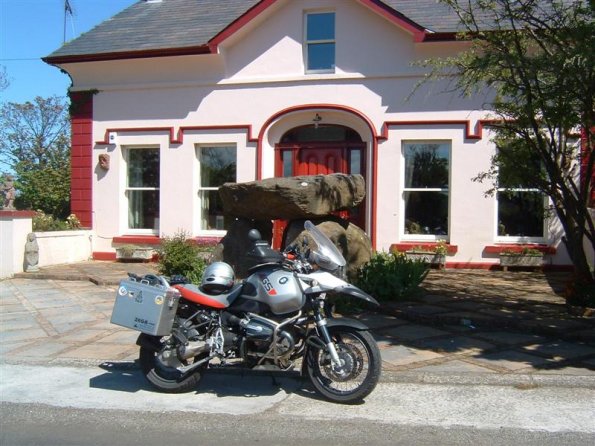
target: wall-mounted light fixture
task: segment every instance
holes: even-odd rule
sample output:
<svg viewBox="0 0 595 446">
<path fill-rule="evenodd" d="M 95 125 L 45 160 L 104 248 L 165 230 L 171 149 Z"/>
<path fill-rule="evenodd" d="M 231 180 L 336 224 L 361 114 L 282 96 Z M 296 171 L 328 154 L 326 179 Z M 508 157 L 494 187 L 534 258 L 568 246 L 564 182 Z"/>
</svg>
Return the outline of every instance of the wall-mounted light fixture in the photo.
<svg viewBox="0 0 595 446">
<path fill-rule="evenodd" d="M 314 122 L 314 128 L 317 129 L 322 118 L 317 112 L 316 114 L 312 121 Z"/>
</svg>

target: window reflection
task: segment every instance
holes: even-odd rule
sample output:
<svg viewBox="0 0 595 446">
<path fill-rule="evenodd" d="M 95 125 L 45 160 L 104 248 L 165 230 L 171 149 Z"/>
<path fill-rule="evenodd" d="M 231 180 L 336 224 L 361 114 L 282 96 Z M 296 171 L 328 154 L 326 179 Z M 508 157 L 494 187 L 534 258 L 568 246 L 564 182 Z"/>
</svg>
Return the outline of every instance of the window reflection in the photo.
<svg viewBox="0 0 595 446">
<path fill-rule="evenodd" d="M 149 229 L 157 232 L 159 228 L 159 184 L 160 180 L 159 173 L 160 169 L 159 162 L 159 148 L 135 148 L 128 150 L 127 175 L 127 188 L 126 193 L 128 200 L 128 225 L 130 229 Z"/>
<path fill-rule="evenodd" d="M 236 182 L 236 147 L 200 147 L 199 151 L 200 169 L 200 186 L 199 193 L 201 213 L 201 228 L 204 230 L 222 230 L 227 229 L 230 223 L 229 219 L 225 219 L 221 200 L 218 191 L 219 187 L 228 182 Z"/>
<path fill-rule="evenodd" d="M 419 234 L 435 236 L 448 236 L 449 202 L 449 171 L 450 143 L 424 142 L 422 143 L 404 143 L 405 173 L 404 201 L 405 205 L 405 234 Z"/>
</svg>

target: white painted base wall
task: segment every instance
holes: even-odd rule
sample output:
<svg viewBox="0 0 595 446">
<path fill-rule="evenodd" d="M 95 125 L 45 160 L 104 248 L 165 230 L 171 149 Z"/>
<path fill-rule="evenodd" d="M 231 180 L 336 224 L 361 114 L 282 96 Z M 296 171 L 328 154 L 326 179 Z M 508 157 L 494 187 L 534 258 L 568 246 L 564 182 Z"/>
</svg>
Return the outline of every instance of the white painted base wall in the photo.
<svg viewBox="0 0 595 446">
<path fill-rule="evenodd" d="M 68 231 L 36 232 L 37 239 L 39 247 L 39 266 L 41 267 L 67 263 L 71 263 L 89 260 L 92 256 L 92 230 L 74 230 Z"/>
</svg>

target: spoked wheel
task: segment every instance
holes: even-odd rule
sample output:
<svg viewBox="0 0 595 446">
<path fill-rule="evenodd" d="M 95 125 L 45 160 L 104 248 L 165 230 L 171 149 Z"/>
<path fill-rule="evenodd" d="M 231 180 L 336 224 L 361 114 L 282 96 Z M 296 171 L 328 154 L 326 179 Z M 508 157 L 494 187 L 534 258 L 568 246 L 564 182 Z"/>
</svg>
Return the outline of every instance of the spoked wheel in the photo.
<svg viewBox="0 0 595 446">
<path fill-rule="evenodd" d="M 306 366 L 308 375 L 317 391 L 326 398 L 332 401 L 342 403 L 352 403 L 360 401 L 372 392 L 379 380 L 381 368 L 381 360 L 379 350 L 373 337 L 367 331 L 359 331 L 349 327 L 334 327 L 329 329 L 332 340 L 335 344 L 341 365 L 337 366 L 333 365 L 329 353 L 321 349 L 309 348 Z"/>
<path fill-rule="evenodd" d="M 179 359 L 176 354 L 175 350 L 171 350 L 165 349 L 157 352 L 147 347 L 141 347 L 139 359 L 142 371 L 148 381 L 160 391 L 170 393 L 183 393 L 194 389 L 201 378 L 200 371 L 196 370 L 183 375 L 176 367 L 188 365 L 188 361 Z"/>
</svg>

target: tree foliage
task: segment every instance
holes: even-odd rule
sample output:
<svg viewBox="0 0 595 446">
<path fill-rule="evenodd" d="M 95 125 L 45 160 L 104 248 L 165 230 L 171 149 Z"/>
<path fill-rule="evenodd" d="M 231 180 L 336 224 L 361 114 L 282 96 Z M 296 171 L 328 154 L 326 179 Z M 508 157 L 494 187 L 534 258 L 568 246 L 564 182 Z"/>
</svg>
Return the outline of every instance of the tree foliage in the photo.
<svg viewBox="0 0 595 446">
<path fill-rule="evenodd" d="M 594 2 L 542 0 L 441 0 L 456 12 L 464 28 L 458 37 L 469 42 L 467 49 L 453 57 L 425 61 L 432 69 L 428 79 L 449 78 L 453 88 L 465 95 L 472 95 L 490 89 L 494 93 L 493 100 L 486 106 L 493 118 L 493 127 L 498 153 L 492 160 L 492 169 L 479 175 L 478 180 L 494 180 L 494 191 L 498 184 L 498 171 L 504 169 L 507 173 L 506 183 L 522 182 L 526 187 L 536 188 L 548 196 L 565 232 L 564 241 L 575 268 L 578 280 L 592 284 L 595 280 L 594 272 L 588 261 L 588 252 L 595 249 L 595 226 L 589 210 L 595 158 L 593 147 L 593 128 L 595 78 L 593 68 L 595 41 Z M 530 168 L 539 162 L 540 168 Z"/>
<path fill-rule="evenodd" d="M 0 165 L 4 171 L 14 173 L 17 192 L 16 207 L 22 209 L 41 210 L 58 218 L 65 218 L 69 215 L 70 187 L 70 125 L 67 105 L 63 98 L 54 96 L 47 98 L 36 97 L 33 102 L 3 104 L 0 110 Z"/>
</svg>

